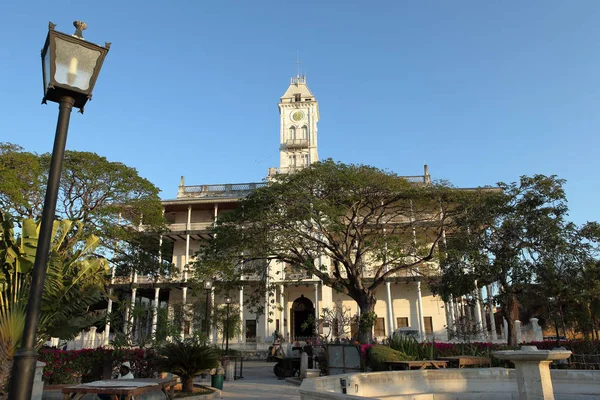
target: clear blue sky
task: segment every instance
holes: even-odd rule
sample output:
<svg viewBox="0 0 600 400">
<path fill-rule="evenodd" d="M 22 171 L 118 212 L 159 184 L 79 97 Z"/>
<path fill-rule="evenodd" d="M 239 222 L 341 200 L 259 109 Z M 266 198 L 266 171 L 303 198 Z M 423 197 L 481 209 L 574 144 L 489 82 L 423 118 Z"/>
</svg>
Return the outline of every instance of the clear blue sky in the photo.
<svg viewBox="0 0 600 400">
<path fill-rule="evenodd" d="M 0 141 L 11 141 L 37 153 L 51 151 L 57 113 L 56 104 L 41 106 L 42 88 L 39 51 L 46 37 L 48 20 L 57 24 L 57 30 L 73 33 L 72 21 L 79 18 L 89 25 L 84 37 L 95 43 L 113 42 L 86 115 L 73 114 L 67 148 L 94 152 L 129 165 L 162 189 L 162 198 L 174 198 L 181 174 L 189 184 L 262 181 L 268 168 L 278 166 L 279 122 L 277 103 L 295 72 L 298 51 L 310 88 L 320 102 L 319 157 L 372 165 L 404 175 L 418 175 L 426 162 L 434 179 L 446 179 L 460 187 L 473 187 L 517 180 L 521 174 L 556 174 L 569 181 L 566 187 L 573 221 L 600 220 L 598 197 L 600 107 L 600 1 L 559 1 L 301 1 L 150 1 L 4 1 L 0 6 L 2 44 L 0 114 L 2 118 Z"/>
</svg>

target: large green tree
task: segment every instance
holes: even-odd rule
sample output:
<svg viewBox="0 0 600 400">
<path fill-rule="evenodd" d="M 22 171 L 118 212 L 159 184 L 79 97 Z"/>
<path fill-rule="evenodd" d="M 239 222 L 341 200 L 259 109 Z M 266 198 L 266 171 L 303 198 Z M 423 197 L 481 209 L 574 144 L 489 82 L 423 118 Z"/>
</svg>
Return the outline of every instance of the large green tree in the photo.
<svg viewBox="0 0 600 400">
<path fill-rule="evenodd" d="M 90 152 L 66 151 L 61 178 L 56 214 L 58 219 L 66 219 L 74 222 L 76 227 L 70 235 L 65 238 L 64 247 L 70 247 L 76 238 L 75 234 L 79 228 L 85 230 L 84 235 L 95 235 L 101 239 L 101 246 L 98 250 L 111 249 L 103 255 L 120 254 L 124 256 L 131 250 L 131 246 L 126 246 L 122 243 L 141 241 L 140 235 L 147 235 L 136 228 L 142 223 L 147 231 L 160 231 L 163 227 L 162 207 L 159 196 L 159 189 L 146 179 L 139 176 L 136 170 L 122 163 L 110 161 L 103 157 Z M 17 218 L 28 218 L 39 219 L 41 216 L 50 161 L 50 153 L 38 154 L 26 151 L 18 145 L 7 143 L 0 143 L 0 209 Z"/>
<path fill-rule="evenodd" d="M 499 290 L 494 297 L 508 323 L 509 344 L 518 345 L 514 321 L 518 319 L 519 300 L 526 299 L 522 292 L 531 290 L 531 285 L 537 283 L 544 287 L 544 296 L 558 298 L 566 295 L 565 286 L 568 279 L 581 256 L 580 251 L 582 243 L 578 238 L 577 228 L 566 220 L 568 210 L 563 181 L 555 176 L 535 175 L 521 177 L 519 182 L 497 184 L 501 191 L 491 194 L 481 190 L 473 197 L 468 212 L 458 217 L 452 234 L 448 240 L 447 256 L 443 262 L 443 280 L 438 289 L 444 296 L 464 294 L 474 290 L 476 280 L 480 284 L 496 283 Z"/>
<path fill-rule="evenodd" d="M 376 294 L 386 280 L 402 272 L 419 276 L 427 274 L 429 263 L 436 261 L 438 245 L 448 224 L 456 213 L 461 212 L 467 192 L 455 190 L 441 184 L 413 183 L 393 173 L 362 165 L 348 165 L 327 160 L 290 175 L 279 175 L 265 187 L 255 190 L 233 211 L 220 218 L 214 230 L 215 236 L 199 255 L 197 270 L 200 277 L 211 276 L 223 277 L 233 285 L 238 285 L 242 277 L 250 275 L 268 282 L 269 261 L 276 260 L 296 269 L 316 276 L 326 285 L 356 301 L 361 313 L 359 328 L 360 341 L 371 340 Z M 268 285 L 255 285 L 255 295 L 263 295 Z"/>
</svg>

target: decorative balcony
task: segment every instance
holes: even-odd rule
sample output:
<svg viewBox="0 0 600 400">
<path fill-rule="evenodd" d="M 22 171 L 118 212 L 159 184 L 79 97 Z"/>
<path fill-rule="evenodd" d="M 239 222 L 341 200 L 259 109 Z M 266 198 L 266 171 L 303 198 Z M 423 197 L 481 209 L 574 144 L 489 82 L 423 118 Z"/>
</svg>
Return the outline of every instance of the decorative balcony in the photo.
<svg viewBox="0 0 600 400">
<path fill-rule="evenodd" d="M 174 233 L 176 232 L 199 231 L 207 231 L 214 226 L 214 222 L 210 221 L 208 222 L 194 222 L 189 224 L 185 223 L 173 223 L 168 225 L 170 231 Z"/>
<path fill-rule="evenodd" d="M 286 271 L 285 276 L 285 280 L 288 281 L 296 281 L 310 279 L 312 278 L 312 274 L 305 272 L 297 272 L 287 273 Z"/>
<path fill-rule="evenodd" d="M 242 198 L 251 193 L 255 189 L 266 186 L 266 183 L 262 182 L 256 183 L 223 184 L 207 185 L 202 185 L 186 186 L 180 185 L 177 197 L 178 199 L 183 198 Z"/>
<path fill-rule="evenodd" d="M 150 276 L 146 276 L 138 275 L 135 283 L 139 285 L 147 285 L 157 283 L 166 283 L 175 282 L 181 280 L 178 276 L 168 277 L 162 276 L 157 278 Z M 133 283 L 131 276 L 115 276 L 112 281 L 112 285 L 120 285 L 129 284 Z"/>
<path fill-rule="evenodd" d="M 291 149 L 296 148 L 306 148 L 310 145 L 308 139 L 286 139 L 284 144 L 283 142 L 282 147 L 283 148 Z"/>
</svg>

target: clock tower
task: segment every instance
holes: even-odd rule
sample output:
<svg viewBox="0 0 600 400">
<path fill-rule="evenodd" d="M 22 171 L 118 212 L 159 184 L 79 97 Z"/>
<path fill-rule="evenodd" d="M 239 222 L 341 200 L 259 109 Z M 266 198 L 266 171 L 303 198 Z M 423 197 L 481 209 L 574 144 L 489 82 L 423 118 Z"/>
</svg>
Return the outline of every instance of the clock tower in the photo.
<svg viewBox="0 0 600 400">
<path fill-rule="evenodd" d="M 306 77 L 298 75 L 291 78 L 290 85 L 278 103 L 280 115 L 280 160 L 279 173 L 291 173 L 318 161 L 317 142 L 317 126 L 319 119 L 318 103 L 306 84 Z"/>
</svg>

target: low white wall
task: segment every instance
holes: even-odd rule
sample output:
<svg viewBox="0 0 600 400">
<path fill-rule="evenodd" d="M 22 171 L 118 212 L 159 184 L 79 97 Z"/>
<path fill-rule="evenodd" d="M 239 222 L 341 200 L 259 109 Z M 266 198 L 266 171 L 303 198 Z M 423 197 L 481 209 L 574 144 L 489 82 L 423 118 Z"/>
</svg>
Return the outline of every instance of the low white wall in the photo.
<svg viewBox="0 0 600 400">
<path fill-rule="evenodd" d="M 304 380 L 300 389 L 301 400 L 349 399 L 422 400 L 468 400 L 472 399 L 501 400 L 518 398 L 517 385 L 514 370 L 501 368 L 482 368 L 478 369 L 461 369 L 400 371 L 350 374 L 330 376 Z M 552 370 L 552 376 L 556 400 L 600 399 L 600 371 Z M 347 394 L 342 394 L 340 378 L 347 379 Z"/>
</svg>

